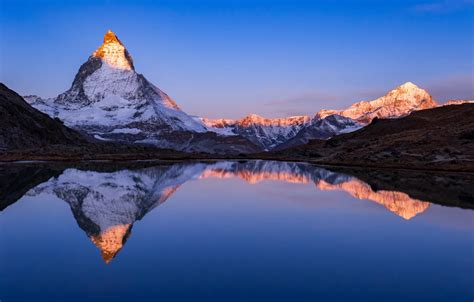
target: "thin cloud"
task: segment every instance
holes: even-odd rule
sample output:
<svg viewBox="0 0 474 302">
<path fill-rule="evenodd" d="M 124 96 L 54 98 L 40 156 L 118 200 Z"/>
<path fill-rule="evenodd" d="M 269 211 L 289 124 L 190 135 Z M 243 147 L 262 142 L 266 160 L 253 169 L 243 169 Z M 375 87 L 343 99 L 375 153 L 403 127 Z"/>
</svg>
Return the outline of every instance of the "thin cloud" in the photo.
<svg viewBox="0 0 474 302">
<path fill-rule="evenodd" d="M 411 11 L 419 13 L 446 13 L 455 11 L 468 8 L 474 6 L 474 0 L 447 0 L 443 1 L 437 1 L 427 2 L 415 5 L 411 7 Z"/>
</svg>

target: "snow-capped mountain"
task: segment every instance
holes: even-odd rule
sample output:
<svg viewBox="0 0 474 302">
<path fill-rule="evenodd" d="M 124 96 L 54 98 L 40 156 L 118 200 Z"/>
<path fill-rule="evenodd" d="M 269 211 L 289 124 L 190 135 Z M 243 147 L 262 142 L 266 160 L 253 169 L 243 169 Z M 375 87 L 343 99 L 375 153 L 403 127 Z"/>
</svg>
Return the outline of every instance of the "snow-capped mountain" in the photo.
<svg viewBox="0 0 474 302">
<path fill-rule="evenodd" d="M 275 118 L 273 119 L 265 118 L 255 114 L 251 114 L 239 120 L 216 119 L 216 120 L 202 119 L 203 123 L 208 126 L 208 130 L 224 135 L 240 135 L 250 140 L 250 141 L 266 150 L 270 150 L 292 138 L 306 125 L 310 123 L 311 118 L 307 116 L 296 116 L 285 118 Z"/>
<path fill-rule="evenodd" d="M 347 133 L 355 131 L 363 127 L 362 124 L 352 119 L 335 114 L 322 118 L 313 118 L 310 123 L 303 128 L 293 137 L 275 148 L 280 150 L 304 144 L 308 143 L 311 139 L 320 139 L 324 140 L 343 133 Z"/>
<path fill-rule="evenodd" d="M 207 133 L 207 128 L 201 121 L 190 116 L 181 110 L 177 104 L 165 93 L 151 83 L 142 75 L 135 71 L 132 58 L 122 43 L 112 31 L 108 31 L 105 35 L 103 43 L 80 68 L 69 90 L 52 99 L 45 99 L 35 96 L 26 96 L 25 99 L 34 107 L 52 117 L 56 117 L 64 121 L 65 125 L 84 131 L 98 139 L 123 141 L 131 143 L 153 144 L 162 148 L 169 148 L 186 151 L 203 152 L 216 152 L 215 145 L 221 150 L 225 149 L 222 145 L 228 145 L 227 150 L 235 152 L 252 152 L 258 149 L 246 140 L 218 136 L 213 133 Z"/>
<path fill-rule="evenodd" d="M 281 149 L 307 143 L 311 139 L 328 139 L 336 135 L 354 131 L 371 122 L 373 118 L 398 118 L 409 114 L 414 111 L 436 107 L 437 105 L 429 93 L 409 81 L 391 91 L 384 96 L 370 102 L 364 101 L 356 103 L 344 110 L 321 110 L 312 118 L 308 116 L 299 116 L 286 118 L 272 119 L 263 118 L 257 115 L 250 115 L 240 120 L 216 119 L 218 120 L 201 119 L 209 130 L 224 135 L 239 135 L 245 137 L 266 150 Z"/>
<path fill-rule="evenodd" d="M 474 102 L 474 100 L 450 100 L 440 106 L 444 106 L 455 105 L 468 104 L 473 104 Z"/>
<path fill-rule="evenodd" d="M 365 124 L 370 123 L 375 118 L 398 118 L 409 114 L 414 111 L 419 110 L 432 108 L 438 105 L 427 91 L 420 88 L 411 82 L 407 82 L 389 92 L 384 96 L 372 101 L 362 101 L 354 104 L 344 110 L 322 110 L 317 113 L 317 117 L 322 118 L 334 114 L 336 114 L 353 119 Z"/>
<path fill-rule="evenodd" d="M 86 171 L 75 169 L 67 169 L 59 176 L 39 185 L 28 192 L 28 196 L 55 196 L 68 203 L 78 224 L 86 233 L 91 240 L 101 251 L 103 259 L 107 263 L 113 259 L 123 246 L 129 236 L 134 223 L 142 218 L 153 209 L 163 203 L 184 183 L 199 176 L 207 166 L 203 164 L 185 165 L 181 164 L 166 166 L 160 166 L 136 170 L 123 170 L 111 172 L 93 171 Z"/>
<path fill-rule="evenodd" d="M 122 43 L 111 30 L 105 34 L 103 43 L 80 68 L 72 84 L 71 88 L 54 99 L 46 100 L 26 98 L 32 101 L 32 105 L 54 117 L 59 117 L 68 126 L 85 128 L 97 133 L 100 137 L 107 138 L 112 134 L 137 134 L 144 132 L 151 134 L 153 130 L 157 132 L 165 130 L 179 130 L 199 132 L 206 132 L 205 127 L 200 123 L 179 109 L 178 105 L 166 94 L 152 84 L 142 75 L 135 71 L 132 58 Z M 154 138 L 147 135 L 141 141 L 152 141 Z"/>
<path fill-rule="evenodd" d="M 214 120 L 202 119 L 203 123 L 207 126 L 209 130 L 224 135 L 239 135 L 245 137 L 266 150 L 278 149 L 287 145 L 287 147 L 305 143 L 310 139 L 327 139 L 338 134 L 358 130 L 362 125 L 350 119 L 340 116 L 334 115 L 323 118 L 304 116 L 297 116 L 285 118 L 268 119 L 254 114 L 237 121 L 222 119 Z"/>
<path fill-rule="evenodd" d="M 152 144 L 159 147 L 191 152 L 203 152 L 227 154 L 248 153 L 305 143 L 310 139 L 327 139 L 337 134 L 356 130 L 361 126 L 353 120 L 366 124 L 376 117 L 383 118 L 394 118 L 406 115 L 413 111 L 434 107 L 436 103 L 426 91 L 409 82 L 391 91 L 386 95 L 373 101 L 357 103 L 345 110 L 323 110 L 317 113 L 315 117 L 303 116 L 270 119 L 253 114 L 238 120 L 195 118 L 182 111 L 179 107 L 168 95 L 152 84 L 142 75 L 136 72 L 132 58 L 123 44 L 111 30 L 105 34 L 103 43 L 80 68 L 69 90 L 52 99 L 45 99 L 35 96 L 24 97 L 33 107 L 53 117 L 64 121 L 65 125 L 85 132 L 98 139 L 120 141 L 132 143 Z"/>
</svg>

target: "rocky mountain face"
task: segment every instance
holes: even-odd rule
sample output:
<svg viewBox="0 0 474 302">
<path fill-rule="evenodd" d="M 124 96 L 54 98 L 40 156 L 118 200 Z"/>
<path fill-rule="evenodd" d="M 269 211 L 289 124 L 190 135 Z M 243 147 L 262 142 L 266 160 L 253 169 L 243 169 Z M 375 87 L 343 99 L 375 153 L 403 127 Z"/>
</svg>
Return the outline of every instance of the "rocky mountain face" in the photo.
<svg viewBox="0 0 474 302">
<path fill-rule="evenodd" d="M 239 120 L 235 120 L 218 119 L 216 120 L 202 119 L 203 123 L 207 126 L 209 130 L 224 135 L 238 135 L 248 139 L 265 150 L 272 150 L 306 143 L 308 139 L 316 138 L 327 139 L 337 134 L 357 130 L 361 125 L 350 119 L 335 115 L 324 118 L 312 118 L 308 116 L 297 116 L 285 118 L 276 118 L 272 119 L 266 118 L 253 114 Z"/>
<path fill-rule="evenodd" d="M 21 96 L 0 82 L 0 127 L 1 131 L 0 140 L 0 151 L 5 151 L 19 149 L 28 149 L 56 145 L 78 145 L 86 143 L 86 139 L 79 133 L 65 126 L 58 120 L 56 120 L 30 106 Z"/>
<path fill-rule="evenodd" d="M 209 130 L 223 135 L 238 135 L 248 139 L 265 150 L 270 150 L 292 138 L 304 127 L 310 123 L 311 119 L 307 116 L 297 116 L 285 118 L 280 118 L 270 119 L 253 114 L 236 121 L 232 120 L 220 119 L 216 120 L 202 119 L 203 123 L 207 126 Z"/>
<path fill-rule="evenodd" d="M 219 153 L 226 148 L 226 152 L 241 153 L 247 153 L 257 151 L 257 147 L 245 139 L 220 136 L 213 133 L 207 133 L 207 129 L 200 121 L 183 112 L 175 102 L 165 93 L 151 83 L 142 75 L 135 71 L 132 58 L 122 43 L 113 32 L 109 31 L 105 35 L 103 44 L 98 48 L 80 68 L 69 90 L 52 99 L 45 99 L 35 96 L 26 96 L 26 100 L 34 107 L 52 117 L 56 117 L 63 121 L 68 126 L 89 133 L 97 139 L 119 141 L 154 145 L 161 148 L 168 148 L 182 151 Z"/>
<path fill-rule="evenodd" d="M 375 118 L 397 118 L 405 116 L 414 111 L 437 107 L 437 103 L 433 99 L 429 93 L 410 82 L 407 82 L 389 92 L 384 96 L 372 101 L 362 101 L 354 104 L 344 110 L 321 110 L 316 115 L 317 117 L 322 118 L 333 114 L 337 114 L 357 121 L 366 124 L 370 123 Z"/>
<path fill-rule="evenodd" d="M 352 132 L 361 128 L 363 125 L 351 119 L 335 114 L 322 118 L 313 118 L 310 123 L 301 129 L 295 136 L 283 143 L 277 146 L 274 150 L 281 150 L 308 143 L 311 139 L 318 139 L 325 140 L 340 134 Z"/>
</svg>

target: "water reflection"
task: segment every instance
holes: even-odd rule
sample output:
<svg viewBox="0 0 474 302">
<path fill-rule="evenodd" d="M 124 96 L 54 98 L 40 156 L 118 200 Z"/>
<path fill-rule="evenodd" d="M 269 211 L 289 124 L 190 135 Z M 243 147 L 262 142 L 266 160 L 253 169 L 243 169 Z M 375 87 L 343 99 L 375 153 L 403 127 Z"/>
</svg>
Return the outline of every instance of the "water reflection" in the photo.
<svg viewBox="0 0 474 302">
<path fill-rule="evenodd" d="M 440 203 L 438 198 L 432 196 L 440 195 L 444 205 L 458 206 L 472 209 L 474 204 L 472 188 L 473 181 L 472 176 L 446 175 L 428 176 L 413 172 L 407 172 L 403 175 L 399 172 L 367 173 L 363 171 L 335 171 L 302 163 L 263 161 L 225 161 L 209 163 L 198 162 L 142 167 L 133 166 L 126 168 L 95 166 L 68 168 L 60 167 L 4 166 L 0 167 L 0 209 L 4 209 L 24 195 L 39 199 L 54 196 L 68 203 L 79 226 L 99 249 L 105 262 L 109 263 L 123 247 L 130 235 L 134 223 L 142 218 L 153 209 L 166 201 L 177 191 L 180 186 L 189 181 L 216 178 L 220 179 L 237 177 L 252 185 L 264 181 L 280 181 L 293 183 L 312 184 L 319 190 L 336 190 L 343 191 L 358 199 L 368 200 L 381 205 L 391 212 L 407 220 L 411 219 L 428 210 L 432 201 Z M 413 179 L 418 180 L 413 185 Z"/>
</svg>

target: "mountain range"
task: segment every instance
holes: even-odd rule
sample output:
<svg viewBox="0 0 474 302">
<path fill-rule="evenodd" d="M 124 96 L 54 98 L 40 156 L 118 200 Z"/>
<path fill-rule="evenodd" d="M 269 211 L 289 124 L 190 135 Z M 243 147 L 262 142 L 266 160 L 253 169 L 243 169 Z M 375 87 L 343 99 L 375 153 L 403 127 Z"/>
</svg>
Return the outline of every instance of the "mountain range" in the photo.
<svg viewBox="0 0 474 302">
<path fill-rule="evenodd" d="M 357 131 L 336 136 L 328 140 L 312 140 L 306 144 L 282 150 L 277 150 L 271 153 L 270 158 L 280 158 L 298 160 L 310 160 L 315 163 L 339 165 L 373 167 L 447 170 L 466 171 L 474 172 L 474 103 L 463 103 L 416 111 L 409 115 L 396 119 L 375 119 L 367 126 Z M 263 157 L 270 154 L 262 154 Z"/>
<path fill-rule="evenodd" d="M 339 134 L 355 131 L 368 124 L 375 118 L 396 118 L 408 115 L 413 111 L 436 107 L 436 103 L 428 92 L 409 82 L 398 87 L 376 100 L 359 102 L 344 110 L 321 110 L 313 116 L 298 116 L 283 118 L 266 118 L 253 114 L 238 120 L 198 118 L 183 112 L 174 100 L 136 71 L 131 56 L 124 45 L 111 30 L 105 34 L 103 42 L 80 68 L 74 79 L 70 89 L 54 98 L 46 99 L 33 95 L 25 96 L 25 100 L 35 108 L 62 121 L 67 126 L 82 132 L 98 140 L 150 145 L 188 152 L 204 152 L 218 154 L 235 154 L 282 149 L 307 143 L 310 139 L 328 139 Z"/>
</svg>

